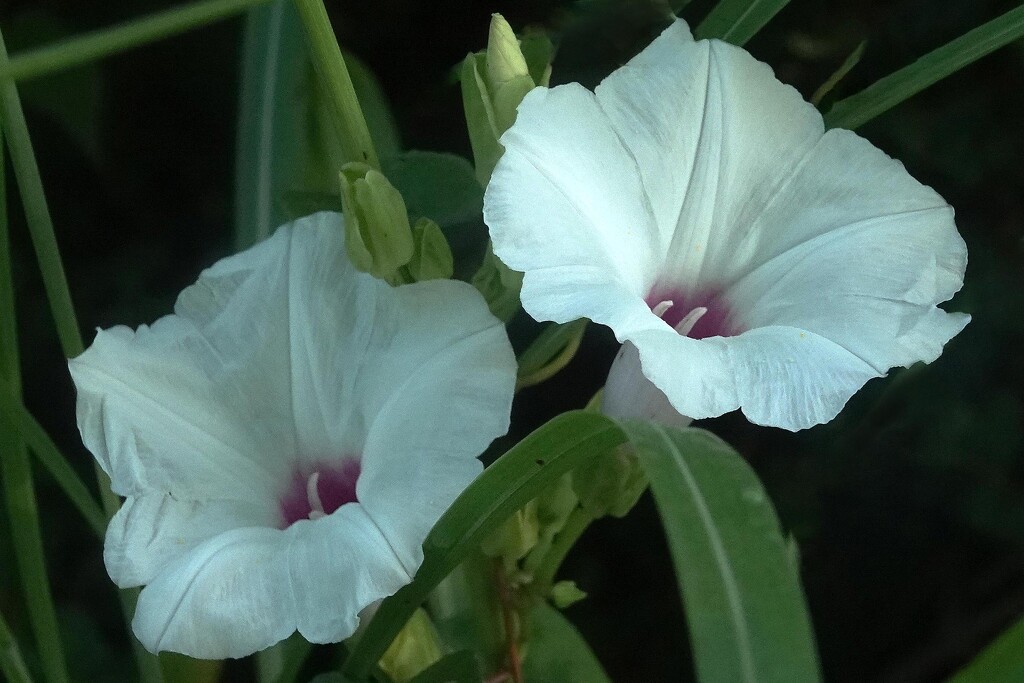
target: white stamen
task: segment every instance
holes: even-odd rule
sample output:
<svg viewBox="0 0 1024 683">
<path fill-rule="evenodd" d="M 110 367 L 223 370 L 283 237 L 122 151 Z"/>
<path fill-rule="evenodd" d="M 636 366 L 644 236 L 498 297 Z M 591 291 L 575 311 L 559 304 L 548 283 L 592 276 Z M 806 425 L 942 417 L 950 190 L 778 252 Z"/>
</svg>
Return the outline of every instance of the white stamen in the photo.
<svg viewBox="0 0 1024 683">
<path fill-rule="evenodd" d="M 684 336 L 688 335 L 693 328 L 703 315 L 709 311 L 706 307 L 696 307 L 680 320 L 675 329 L 679 334 Z"/>
<path fill-rule="evenodd" d="M 674 304 L 674 302 L 670 300 L 665 300 L 657 304 L 652 310 L 652 311 L 657 317 L 661 318 L 667 310 L 671 308 Z"/>
<path fill-rule="evenodd" d="M 307 497 L 311 510 L 309 514 L 309 520 L 315 520 L 326 516 L 322 502 L 319 495 L 318 488 L 319 472 L 314 472 L 308 477 L 306 488 Z"/>
</svg>

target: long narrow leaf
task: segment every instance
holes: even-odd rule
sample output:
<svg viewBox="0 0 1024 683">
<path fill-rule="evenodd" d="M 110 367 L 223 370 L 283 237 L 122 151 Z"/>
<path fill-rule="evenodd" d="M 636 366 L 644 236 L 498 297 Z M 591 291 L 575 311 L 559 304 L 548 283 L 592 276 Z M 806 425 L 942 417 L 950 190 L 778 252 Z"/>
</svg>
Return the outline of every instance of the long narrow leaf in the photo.
<svg viewBox="0 0 1024 683">
<path fill-rule="evenodd" d="M 836 103 L 824 117 L 827 127 L 855 129 L 917 93 L 995 50 L 1019 38 L 1024 35 L 1024 6 L 1020 6 L 975 29 L 918 59 L 912 64 L 886 76 L 860 92 Z"/>
<path fill-rule="evenodd" d="M 740 46 L 744 45 L 780 11 L 788 4 L 789 0 L 721 0 L 695 30 L 695 38 L 700 39 L 719 39 Z"/>
<path fill-rule="evenodd" d="M 1011 627 L 981 652 L 982 653 L 951 679 L 949 683 L 1012 683 L 1024 680 L 1024 618 Z"/>
<path fill-rule="evenodd" d="M 644 464 L 669 542 L 682 595 L 699 679 L 709 681 L 802 683 L 821 680 L 814 642 L 804 598 L 772 505 L 753 471 L 733 449 L 712 434 L 698 429 L 676 430 L 645 423 L 629 423 L 624 427 Z"/>
<path fill-rule="evenodd" d="M 271 5 L 250 9 L 246 21 L 243 56 L 236 163 L 235 205 L 236 249 L 243 249 L 267 237 L 280 220 L 274 202 L 285 187 L 289 174 L 289 151 L 294 150 L 299 123 L 296 91 L 306 77 L 308 62 L 304 49 L 301 26 L 291 0 L 276 0 Z"/>
<path fill-rule="evenodd" d="M 31 679 L 15 638 L 2 614 L 0 614 L 0 671 L 9 683 L 31 683 Z"/>
<path fill-rule="evenodd" d="M 598 414 L 574 411 L 560 415 L 529 435 L 486 469 L 482 475 L 466 489 L 434 527 L 424 543 L 424 560 L 412 583 L 384 601 L 351 653 L 343 671 L 352 678 L 363 679 L 379 659 L 407 620 L 428 595 L 485 537 L 496 529 L 512 514 L 567 472 L 622 443 L 626 438 L 614 422 Z"/>
</svg>

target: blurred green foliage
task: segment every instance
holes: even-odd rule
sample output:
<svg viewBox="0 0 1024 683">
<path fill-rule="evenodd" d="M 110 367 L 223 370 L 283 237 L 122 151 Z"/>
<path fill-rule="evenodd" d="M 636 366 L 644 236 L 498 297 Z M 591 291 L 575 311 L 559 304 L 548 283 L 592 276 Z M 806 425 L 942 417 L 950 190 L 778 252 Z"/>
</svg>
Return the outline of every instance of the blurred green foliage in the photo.
<svg viewBox="0 0 1024 683">
<path fill-rule="evenodd" d="M 782 523 L 800 543 L 801 567 L 827 681 L 931 681 L 952 674 L 1024 612 L 1024 164 L 1024 49 L 1017 43 L 915 97 L 859 131 L 951 202 L 971 253 L 965 286 L 950 307 L 972 313 L 973 321 L 936 362 L 869 383 L 834 423 L 795 435 L 754 427 L 733 414 L 704 424 L 747 456 L 776 504 Z M 22 92 L 77 308 L 84 327 L 148 323 L 169 310 L 174 297 L 203 267 L 231 250 L 242 21 L 233 20 L 92 65 L 24 84 Z M 404 148 L 471 156 L 454 72 L 466 54 L 483 48 L 491 11 L 501 11 L 515 28 L 546 26 L 557 44 L 552 84 L 578 80 L 591 87 L 647 43 L 668 21 L 666 0 L 495 0 L 490 3 L 381 0 L 371 3 L 329 2 L 343 44 L 375 74 L 391 107 Z M 665 541 L 649 496 L 625 520 L 602 520 L 588 531 L 564 570 L 590 596 L 566 612 L 615 681 L 686 680 L 693 668 L 679 632 L 684 624 Z M 860 61 L 824 100 L 825 107 L 1018 4 L 1010 0 L 794 0 L 746 47 L 809 98 L 863 40 L 868 42 Z M 130 681 L 131 656 L 98 544 L 43 472 L 37 471 L 47 554 L 70 659 L 80 681 Z M 75 433 L 73 392 L 48 314 L 18 208 L 11 217 L 27 404 L 91 482 L 91 462 Z M 0 22 L 13 52 L 169 6 L 166 0 L 113 0 L 78 4 L 64 0 L 9 0 L 0 7 Z M 521 392 L 513 418 L 514 439 L 568 407 L 580 407 L 600 387 L 616 347 L 608 332 L 590 325 L 579 356 L 556 379 Z M 479 198 L 428 194 L 415 201 L 452 200 L 458 220 L 442 224 L 456 252 L 456 273 L 484 253 L 485 233 L 479 216 L 459 213 Z M 27 634 L 6 524 L 0 524 L 0 608 L 20 634 Z M 539 329 L 520 312 L 510 328 L 518 347 L 537 335 Z M 693 0 L 682 13 L 695 26 L 714 2 Z M 245 661 L 226 664 L 223 680 L 234 680 L 252 670 Z"/>
</svg>

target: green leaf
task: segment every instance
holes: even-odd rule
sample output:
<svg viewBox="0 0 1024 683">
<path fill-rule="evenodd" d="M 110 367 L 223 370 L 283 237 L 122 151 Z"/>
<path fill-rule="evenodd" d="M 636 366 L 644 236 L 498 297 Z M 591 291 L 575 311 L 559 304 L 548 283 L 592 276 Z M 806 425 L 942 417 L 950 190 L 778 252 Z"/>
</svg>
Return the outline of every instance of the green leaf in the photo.
<svg viewBox="0 0 1024 683">
<path fill-rule="evenodd" d="M 1000 636 L 969 664 L 951 679 L 949 683 L 1011 683 L 1024 680 L 1024 618 Z"/>
<path fill-rule="evenodd" d="M 467 650 L 462 650 L 447 655 L 420 673 L 412 679 L 410 683 L 479 683 L 481 675 L 477 662 L 473 653 Z"/>
<path fill-rule="evenodd" d="M 414 150 L 403 153 L 396 157 L 382 161 L 384 173 L 401 193 L 405 201 L 411 221 L 423 217 L 430 218 L 445 227 L 478 217 L 482 212 L 483 190 L 477 181 L 472 164 L 462 157 L 452 154 Z"/>
<path fill-rule="evenodd" d="M 749 465 L 729 445 L 706 431 L 696 429 L 676 430 L 648 423 L 630 422 L 623 425 L 649 475 L 651 486 L 668 538 L 685 608 L 698 677 L 701 681 L 772 682 L 796 683 L 821 680 L 811 626 L 802 590 L 790 563 L 788 548 L 769 498 Z"/>
<path fill-rule="evenodd" d="M 2 614 L 0 614 L 0 671 L 10 683 L 31 683 L 31 679 L 26 666 L 18 644 Z"/>
<path fill-rule="evenodd" d="M 301 123 L 302 97 L 296 86 L 308 83 L 311 68 L 304 48 L 301 24 L 290 0 L 278 0 L 271 4 L 250 10 L 245 21 L 238 134 L 236 155 L 235 218 L 236 249 L 243 249 L 267 237 L 283 218 L 276 205 L 279 198 L 290 185 L 299 162 L 295 143 Z"/>
<path fill-rule="evenodd" d="M 529 617 L 529 639 L 523 666 L 524 680 L 528 683 L 564 683 L 568 681 L 575 683 L 612 683 L 589 646 L 571 622 L 558 610 L 543 602 L 532 608 Z"/>
<path fill-rule="evenodd" d="M 695 39 L 719 39 L 740 46 L 744 45 L 780 11 L 788 4 L 789 0 L 721 0 L 694 31 Z"/>
<path fill-rule="evenodd" d="M 975 29 L 918 59 L 912 64 L 881 79 L 862 91 L 836 103 L 824 117 L 827 128 L 855 129 L 915 94 L 995 50 L 1021 37 L 1024 33 L 1024 6 L 1020 6 Z"/>
<path fill-rule="evenodd" d="M 384 601 L 361 637 L 352 650 L 343 670 L 357 680 L 365 677 L 415 610 L 435 587 L 472 551 L 510 516 L 567 472 L 622 443 L 626 439 L 615 423 L 604 416 L 573 410 L 560 415 L 530 434 L 491 465 L 464 491 L 437 523 L 423 544 L 424 560 L 412 583 Z"/>
</svg>

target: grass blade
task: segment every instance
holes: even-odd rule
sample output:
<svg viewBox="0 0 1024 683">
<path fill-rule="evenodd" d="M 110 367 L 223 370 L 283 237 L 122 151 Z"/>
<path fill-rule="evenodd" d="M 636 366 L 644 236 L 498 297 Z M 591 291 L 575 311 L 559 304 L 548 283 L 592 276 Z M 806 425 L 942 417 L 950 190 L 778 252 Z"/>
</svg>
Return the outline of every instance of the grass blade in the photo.
<svg viewBox="0 0 1024 683">
<path fill-rule="evenodd" d="M 981 652 L 972 662 L 950 679 L 949 683 L 1011 683 L 1024 680 L 1024 618 L 1012 626 Z"/>
<path fill-rule="evenodd" d="M 0 614 L 0 671 L 9 683 L 31 683 L 31 679 L 16 640 L 2 614 Z"/>
<path fill-rule="evenodd" d="M 856 94 L 837 102 L 824 117 L 827 128 L 855 129 L 926 88 L 986 55 L 1024 35 L 1024 6 L 1020 6 L 925 55 L 909 65 L 883 78 Z"/>
<path fill-rule="evenodd" d="M 696 39 L 719 39 L 738 46 L 743 46 L 780 11 L 788 4 L 789 0 L 721 0 L 698 26 L 694 33 Z"/>
</svg>

